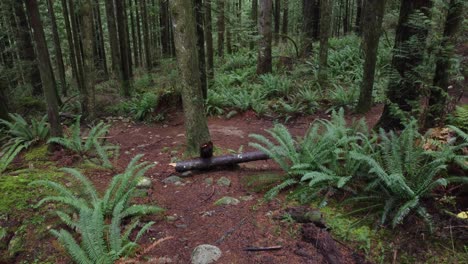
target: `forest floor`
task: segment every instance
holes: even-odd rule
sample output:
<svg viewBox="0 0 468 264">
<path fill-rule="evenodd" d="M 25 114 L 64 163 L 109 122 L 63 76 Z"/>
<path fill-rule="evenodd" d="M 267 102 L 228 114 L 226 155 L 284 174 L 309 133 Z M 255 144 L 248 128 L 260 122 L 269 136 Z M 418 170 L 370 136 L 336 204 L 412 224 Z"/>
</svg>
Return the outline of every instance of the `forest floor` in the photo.
<svg viewBox="0 0 468 264">
<path fill-rule="evenodd" d="M 261 161 L 242 164 L 235 168 L 197 172 L 193 172 L 178 183 L 163 183 L 169 176 L 179 176 L 169 164 L 177 157 L 181 157 L 185 138 L 184 133 L 183 116 L 181 112 L 174 112 L 167 117 L 168 122 L 163 124 L 136 124 L 117 121 L 111 126 L 109 143 L 120 146 L 120 156 L 116 164 L 117 171 L 123 170 L 132 158 L 138 154 L 145 154 L 143 159 L 157 165 L 145 174 L 152 179 L 153 185 L 147 196 L 142 202 L 158 205 L 166 209 L 165 217 L 157 216 L 147 218 L 157 223 L 142 239 L 143 249 L 159 239 L 172 237 L 145 254 L 148 263 L 185 263 L 189 263 L 193 249 L 200 244 L 211 244 L 219 247 L 222 251 L 222 256 L 218 263 L 325 263 L 324 258 L 311 243 L 301 242 L 300 225 L 280 220 L 282 212 L 289 205 L 280 199 L 276 199 L 270 202 L 263 202 L 263 193 L 258 193 L 249 188 L 247 179 L 263 174 L 281 175 L 282 171 L 273 161 Z M 253 140 L 247 136 L 253 133 L 265 134 L 264 129 L 271 128 L 274 124 L 272 120 L 258 119 L 253 112 L 247 112 L 228 120 L 215 117 L 209 119 L 209 127 L 212 139 L 217 149 L 216 153 L 226 153 L 230 150 L 237 151 L 242 145 L 245 152 L 249 150 L 248 143 Z M 302 117 L 289 123 L 288 127 L 292 133 L 303 136 L 311 122 L 317 118 L 328 118 L 324 115 Z M 94 171 L 89 177 L 96 185 L 98 189 L 105 190 L 113 175 L 107 171 Z M 337 243 L 338 247 L 345 258 L 345 263 L 363 263 L 363 257 L 348 246 Z M 379 119 L 382 107 L 378 105 L 365 117 L 371 127 Z M 282 246 L 281 250 L 269 252 L 249 252 L 242 250 L 250 246 L 263 247 Z M 238 205 L 217 206 L 213 204 L 219 199 L 226 196 L 235 198 L 241 201 Z M 230 186 L 219 186 L 216 181 L 222 177 L 228 178 L 231 182 Z M 348 116 L 350 121 L 361 116 Z M 67 162 L 66 157 L 61 162 Z"/>
</svg>

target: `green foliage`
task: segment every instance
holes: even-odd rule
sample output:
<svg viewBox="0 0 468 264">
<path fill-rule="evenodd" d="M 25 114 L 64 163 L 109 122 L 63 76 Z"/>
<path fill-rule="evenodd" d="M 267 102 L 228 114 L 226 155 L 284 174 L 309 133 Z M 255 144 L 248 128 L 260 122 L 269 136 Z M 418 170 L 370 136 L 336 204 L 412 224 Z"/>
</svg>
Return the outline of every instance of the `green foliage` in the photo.
<svg viewBox="0 0 468 264">
<path fill-rule="evenodd" d="M 468 105 L 464 105 L 462 106 L 457 106 L 456 109 L 449 120 L 451 124 L 457 127 L 466 131 L 468 131 Z"/>
<path fill-rule="evenodd" d="M 60 137 L 54 137 L 49 139 L 48 144 L 53 143 L 61 145 L 67 149 L 77 153 L 81 156 L 88 155 L 97 155 L 101 160 L 104 167 L 112 168 L 112 165 L 108 156 L 108 151 L 117 149 L 117 146 L 103 145 L 105 141 L 101 138 L 106 135 L 110 126 L 111 125 L 106 125 L 102 122 L 95 126 L 91 128 L 86 137 L 83 139 L 81 134 L 80 119 L 79 115 L 75 123 L 71 128 L 71 134 L 62 138 Z"/>
<path fill-rule="evenodd" d="M 44 116 L 39 120 L 32 119 L 30 124 L 21 116 L 18 114 L 8 114 L 12 121 L 0 119 L 0 125 L 6 126 L 6 132 L 11 139 L 10 143 L 14 144 L 18 141 L 22 143 L 26 148 L 39 142 L 44 141 L 48 138 L 49 134 L 49 126 L 47 122 L 47 116 Z"/>
<path fill-rule="evenodd" d="M 76 241 L 71 233 L 64 229 L 52 231 L 76 263 L 113 263 L 118 259 L 131 253 L 137 246 L 138 241 L 154 222 L 146 223 L 138 233 L 133 241 L 129 240 L 131 233 L 139 224 L 138 220 L 132 222 L 122 231 L 123 219 L 149 214 L 163 212 L 162 208 L 150 205 L 131 205 L 131 201 L 136 195 L 136 188 L 138 180 L 151 166 L 146 162 L 138 163 L 141 155 L 132 159 L 124 173 L 115 175 L 102 198 L 91 182 L 79 172 L 73 169 L 62 169 L 80 183 L 82 195 L 78 196 L 71 190 L 56 182 L 45 180 L 34 181 L 31 185 L 39 185 L 52 188 L 58 195 L 45 197 L 36 206 L 40 206 L 47 202 L 54 202 L 69 206 L 67 211 L 56 210 L 58 217 L 68 226 L 79 234 L 81 238 L 80 244 Z M 72 214 L 78 214 L 79 218 L 75 220 Z"/>
<path fill-rule="evenodd" d="M 352 156 L 356 159 L 366 162 L 369 167 L 369 183 L 365 189 L 366 193 L 363 197 L 361 201 L 367 200 L 377 211 L 381 213 L 381 223 L 385 224 L 389 218 L 393 227 L 403 222 L 406 217 L 413 211 L 429 224 L 431 224 L 430 217 L 422 201 L 426 197 L 430 196 L 432 190 L 439 186 L 445 186 L 451 181 L 464 180 L 459 178 L 452 178 L 446 179 L 437 177 L 438 173 L 445 169 L 444 159 L 430 159 L 420 143 L 422 137 L 417 131 L 416 121 L 412 121 L 398 136 L 393 132 L 387 134 L 381 129 L 380 136 L 381 142 L 374 156 L 367 156 L 353 151 Z"/>
<path fill-rule="evenodd" d="M 12 144 L 4 148 L 0 153 L 0 175 L 6 170 L 9 165 L 22 150 L 25 149 L 25 145 L 21 141 L 17 140 Z"/>
<path fill-rule="evenodd" d="M 123 103 L 122 108 L 123 111 L 131 114 L 134 119 L 138 121 L 142 121 L 146 118 L 152 113 L 154 112 L 159 102 L 159 98 L 156 94 L 149 92 L 139 95 L 138 95 L 127 102 Z"/>
<path fill-rule="evenodd" d="M 458 128 L 454 126 L 447 126 L 459 137 L 455 137 L 446 142 L 441 143 L 441 142 L 434 140 L 430 140 L 429 142 L 438 148 L 434 151 L 427 151 L 427 155 L 428 154 L 437 159 L 441 160 L 446 164 L 457 164 L 461 168 L 468 171 L 468 156 L 464 154 L 464 150 L 468 145 L 468 134 Z"/>
</svg>

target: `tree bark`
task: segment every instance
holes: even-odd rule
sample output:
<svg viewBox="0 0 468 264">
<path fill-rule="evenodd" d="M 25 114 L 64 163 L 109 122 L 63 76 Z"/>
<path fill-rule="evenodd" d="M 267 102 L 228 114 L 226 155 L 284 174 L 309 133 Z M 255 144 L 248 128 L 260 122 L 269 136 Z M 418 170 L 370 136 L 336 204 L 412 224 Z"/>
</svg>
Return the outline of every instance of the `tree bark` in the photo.
<svg viewBox="0 0 468 264">
<path fill-rule="evenodd" d="M 60 83 L 62 90 L 63 95 L 67 97 L 67 85 L 65 75 L 65 69 L 60 41 L 57 26 L 55 14 L 53 7 L 53 0 L 47 0 L 48 8 L 48 13 L 50 17 L 53 36 L 53 40 L 56 60 L 57 67 Z"/>
<path fill-rule="evenodd" d="M 225 16 L 224 21 L 225 21 L 226 41 L 226 50 L 228 54 L 232 54 L 233 51 L 232 46 L 232 29 L 231 31 L 232 25 L 232 21 L 230 20 L 230 16 Z M 228 2 L 225 5 L 225 11 L 226 9 L 228 13 L 231 14 L 233 10 L 232 4 L 230 1 L 226 1 Z"/>
<path fill-rule="evenodd" d="M 216 157 L 209 158 L 207 159 L 199 158 L 191 160 L 179 162 L 175 164 L 175 170 L 178 172 L 183 172 L 191 170 L 204 170 L 209 169 L 220 166 L 234 165 L 240 163 L 262 160 L 267 160 L 271 158 L 268 155 L 260 151 L 256 151 L 254 152 L 250 152 L 234 155 L 228 155 Z"/>
<path fill-rule="evenodd" d="M 119 41 L 120 52 L 120 56 L 121 90 L 122 94 L 126 97 L 131 97 L 131 88 L 130 77 L 131 79 L 130 70 L 130 66 L 128 53 L 129 49 L 128 44 L 128 36 L 126 32 L 127 27 L 125 17 L 125 12 L 124 7 L 122 1 L 116 1 L 116 7 L 115 5 L 116 13 L 116 17 L 118 33 Z"/>
<path fill-rule="evenodd" d="M 17 40 L 17 45 L 20 59 L 25 62 L 25 75 L 27 81 L 32 85 L 33 90 L 33 95 L 42 95 L 43 91 L 42 83 L 41 78 L 40 71 L 36 61 L 36 55 L 30 33 L 30 29 L 23 4 L 23 1 L 15 1 L 14 4 L 15 13 L 17 17 L 18 21 Z"/>
<path fill-rule="evenodd" d="M 302 13 L 304 21 L 303 26 L 303 30 L 305 37 L 305 44 L 303 49 L 304 51 L 303 55 L 306 57 L 312 56 L 313 46 L 313 42 L 319 39 L 319 34 L 320 30 L 319 26 L 320 22 L 320 0 L 303 0 L 302 8 L 303 8 Z"/>
<path fill-rule="evenodd" d="M 251 14 L 251 18 L 253 23 L 252 27 L 254 28 L 252 29 L 258 29 L 258 0 L 252 0 Z M 250 49 L 254 49 L 255 47 L 256 42 L 255 41 L 251 41 L 250 45 Z M 256 36 L 256 30 L 253 30 L 254 36 L 252 37 Z"/>
<path fill-rule="evenodd" d="M 26 7 L 30 23 L 34 33 L 34 38 L 36 45 L 40 72 L 43 85 L 45 98 L 47 106 L 47 110 L 48 120 L 51 127 L 51 137 L 58 137 L 62 136 L 62 128 L 59 121 L 59 103 L 56 94 L 56 85 L 53 73 L 48 50 L 40 16 L 38 5 L 36 0 L 26 0 Z"/>
<path fill-rule="evenodd" d="M 80 90 L 81 91 L 85 89 L 84 71 L 83 62 L 83 58 L 81 50 L 81 40 L 79 37 L 78 31 L 79 31 L 77 23 L 75 9 L 75 5 L 73 0 L 68 0 L 68 5 L 70 13 L 70 19 L 72 28 L 71 29 L 71 33 L 73 40 L 74 47 L 74 51 L 76 58 L 77 66 L 77 70 L 79 75 L 79 79 L 81 80 L 79 88 Z"/>
<path fill-rule="evenodd" d="M 98 56 L 97 55 L 98 62 L 97 66 L 101 72 L 100 76 L 103 76 L 99 78 L 102 80 L 107 80 L 109 79 L 109 75 L 106 56 L 104 40 L 104 36 L 102 24 L 100 5 L 99 0 L 94 0 L 94 12 L 95 16 L 94 21 L 95 27 L 95 37 L 96 35 L 95 45 Z"/>
<path fill-rule="evenodd" d="M 257 74 L 259 75 L 273 72 L 272 71 L 272 30 L 271 26 L 272 22 L 271 20 L 272 4 L 272 0 L 260 0 L 260 10 L 259 31 L 261 38 L 259 42 L 258 58 L 257 67 Z"/>
<path fill-rule="evenodd" d="M 362 43 L 365 59 L 363 70 L 363 79 L 360 90 L 360 95 L 356 110 L 357 113 L 366 113 L 372 108 L 372 95 L 375 76 L 375 68 L 377 60 L 377 56 L 383 18 L 385 8 L 386 0 L 365 0 L 367 7 L 363 16 L 363 21 L 366 25 L 363 32 L 364 38 Z"/>
<path fill-rule="evenodd" d="M 395 46 L 393 52 L 392 66 L 397 76 L 390 78 L 390 81 L 387 92 L 387 102 L 385 105 L 383 113 L 377 125 L 377 126 L 387 130 L 403 129 L 404 125 L 402 122 L 402 118 L 414 115 L 413 111 L 418 109 L 419 101 L 421 92 L 419 83 L 414 80 L 420 80 L 420 74 L 416 68 L 423 62 L 426 43 L 425 44 L 428 33 L 428 29 L 424 27 L 416 27 L 408 23 L 411 15 L 419 10 L 426 14 L 432 5 L 432 0 L 402 0 L 400 11 L 400 15 L 395 40 Z M 412 45 L 407 45 L 410 40 Z"/>
<path fill-rule="evenodd" d="M 363 4 L 362 3 L 363 0 L 357 0 L 356 7 L 356 12 L 355 29 L 355 33 L 360 36 L 362 33 L 362 21 L 361 23 L 362 11 L 363 11 L 362 8 Z"/>
<path fill-rule="evenodd" d="M 137 10 L 133 4 L 133 0 L 128 0 L 129 5 L 130 17 L 130 24 L 132 39 L 133 56 L 134 62 L 135 67 L 138 67 L 140 64 L 139 60 L 138 39 L 136 35 L 136 21 L 134 12 Z"/>
<path fill-rule="evenodd" d="M 8 106 L 8 98 L 7 98 L 5 90 L 7 86 L 6 81 L 3 77 L 3 73 L 0 69 L 0 119 L 6 120 L 10 120 L 9 116 L 8 115 L 9 111 Z"/>
<path fill-rule="evenodd" d="M 275 45 L 277 45 L 279 41 L 280 26 L 281 16 L 281 0 L 275 0 L 274 19 L 274 41 Z"/>
<path fill-rule="evenodd" d="M 452 59 L 455 53 L 455 48 L 457 37 L 462 27 L 464 18 L 464 4 L 462 0 L 450 0 L 448 11 L 445 23 L 442 44 L 441 46 L 443 50 L 438 55 L 436 59 L 436 67 L 433 82 L 430 93 L 428 114 L 427 114 L 424 127 L 429 128 L 440 125 L 441 127 L 445 122 L 446 114 L 447 114 L 445 110 L 448 97 L 448 91 L 450 74 L 450 70 L 452 67 Z"/>
<path fill-rule="evenodd" d="M 204 9 L 202 0 L 195 0 L 195 11 L 196 23 L 197 43 L 199 62 L 199 66 L 201 85 L 203 97 L 206 101 L 207 95 L 207 75 L 205 49 L 204 21 L 204 14 L 205 10 Z"/>
<path fill-rule="evenodd" d="M 149 25 L 148 14 L 147 9 L 146 0 L 140 0 L 140 6 L 142 11 L 142 15 L 143 35 L 143 46 L 145 53 L 145 66 L 148 71 L 152 69 L 150 45 Z M 161 29 L 164 30 L 166 29 Z M 164 48 L 164 43 L 163 46 Z"/>
<path fill-rule="evenodd" d="M 142 32 L 141 28 L 140 7 L 138 1 L 139 0 L 134 0 L 135 11 L 136 27 L 136 31 L 138 47 L 138 59 L 140 63 L 140 66 L 144 66 L 143 58 L 143 54 L 142 35 L 141 37 Z"/>
<path fill-rule="evenodd" d="M 114 0 L 105 0 L 106 11 L 107 23 L 111 53 L 112 69 L 114 73 L 120 76 L 121 72 L 120 65 L 121 64 L 120 59 L 120 51 L 118 39 L 118 35 L 116 23 Z"/>
<path fill-rule="evenodd" d="M 93 27 L 94 23 L 93 18 L 93 11 L 92 4 L 91 0 L 84 0 L 81 5 L 80 15 L 82 19 L 82 40 L 83 44 L 84 66 L 84 88 L 81 92 L 81 98 L 83 110 L 83 117 L 89 120 L 93 120 L 96 118 L 95 107 L 95 97 L 94 88 L 96 76 L 96 70 L 93 55 L 94 40 L 95 42 Z"/>
<path fill-rule="evenodd" d="M 161 30 L 161 38 L 162 54 L 166 56 L 171 54 L 170 47 L 170 27 L 168 9 L 168 2 L 164 0 L 160 0 L 159 16 L 160 20 Z"/>
<path fill-rule="evenodd" d="M 282 42 L 286 42 L 287 40 L 289 19 L 289 0 L 284 0 L 283 14 L 282 33 Z"/>
<path fill-rule="evenodd" d="M 321 0 L 321 4 L 320 8 L 321 12 L 320 25 L 320 42 L 319 61 L 318 80 L 322 88 L 325 87 L 328 80 L 328 43 L 330 35 L 332 18 L 332 0 Z"/>
<path fill-rule="evenodd" d="M 200 145 L 210 141 L 210 137 L 205 112 L 199 72 L 199 67 L 196 38 L 195 14 L 192 1 L 180 0 L 171 0 L 170 4 L 173 16 L 173 24 L 176 49 L 177 59 L 181 74 L 182 90 L 181 90 L 185 120 L 186 134 L 187 153 L 192 154 L 198 153 Z"/>
<path fill-rule="evenodd" d="M 213 42 L 212 15 L 212 9 L 211 11 L 212 6 L 211 4 L 212 0 L 205 0 L 205 33 L 207 57 L 207 79 L 209 80 L 213 80 L 214 78 L 214 54 Z"/>
<path fill-rule="evenodd" d="M 225 30 L 225 18 L 224 13 L 225 5 L 224 0 L 218 0 L 218 15 L 217 20 L 218 40 L 217 44 L 218 52 L 218 56 L 223 58 L 224 54 L 224 50 Z"/>
</svg>

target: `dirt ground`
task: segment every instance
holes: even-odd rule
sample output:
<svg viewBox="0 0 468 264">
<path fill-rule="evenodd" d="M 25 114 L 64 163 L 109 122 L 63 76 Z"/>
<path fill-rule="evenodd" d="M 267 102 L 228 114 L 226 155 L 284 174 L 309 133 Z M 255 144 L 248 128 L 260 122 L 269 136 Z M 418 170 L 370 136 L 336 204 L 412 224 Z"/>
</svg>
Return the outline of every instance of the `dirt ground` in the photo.
<svg viewBox="0 0 468 264">
<path fill-rule="evenodd" d="M 146 253 L 143 259 L 149 263 L 189 263 L 193 249 L 200 244 L 210 244 L 218 246 L 222 251 L 222 256 L 218 263 L 325 263 L 324 258 L 311 243 L 301 242 L 298 224 L 290 224 L 276 220 L 272 216 L 278 214 L 284 208 L 279 199 L 266 203 L 260 202 L 263 194 L 250 192 L 242 182 L 242 178 L 261 173 L 281 173 L 277 165 L 270 161 L 261 161 L 242 164 L 238 168 L 198 172 L 194 172 L 179 185 L 162 183 L 163 180 L 172 175 L 178 175 L 169 164 L 173 156 L 180 157 L 185 138 L 182 113 L 174 112 L 167 117 L 168 122 L 163 124 L 137 124 L 118 121 L 113 124 L 110 133 L 110 142 L 120 146 L 120 156 L 117 162 L 117 171 L 121 171 L 136 154 L 145 154 L 143 159 L 157 165 L 145 175 L 152 179 L 153 187 L 143 202 L 156 204 L 166 209 L 165 216 L 153 216 L 148 219 L 157 222 L 142 240 L 143 250 L 161 238 L 172 237 Z M 256 118 L 254 113 L 248 112 L 228 120 L 215 117 L 209 119 L 209 126 L 212 140 L 217 148 L 236 150 L 242 145 L 245 152 L 249 150 L 248 143 L 252 140 L 247 136 L 252 133 L 262 133 L 273 126 L 273 121 Z M 318 116 L 301 117 L 287 124 L 293 134 L 303 135 L 312 121 L 318 117 L 327 118 L 326 114 Z M 345 257 L 345 263 L 363 263 L 360 254 L 342 244 L 337 243 L 339 249 Z M 112 176 L 110 172 L 102 173 L 96 172 L 91 178 L 100 189 L 105 189 Z M 242 200 L 239 205 L 217 206 L 213 203 L 224 196 L 229 196 Z M 263 252 L 248 252 L 243 249 L 250 246 L 261 247 L 282 246 L 282 250 Z M 377 106 L 366 117 L 370 126 L 376 123 L 383 107 Z M 227 187 L 218 186 L 216 182 L 221 176 L 231 180 L 231 185 Z M 209 178 L 213 179 L 213 184 L 206 183 Z M 360 116 L 348 116 L 350 120 Z M 166 221 L 169 215 L 172 221 Z"/>
</svg>

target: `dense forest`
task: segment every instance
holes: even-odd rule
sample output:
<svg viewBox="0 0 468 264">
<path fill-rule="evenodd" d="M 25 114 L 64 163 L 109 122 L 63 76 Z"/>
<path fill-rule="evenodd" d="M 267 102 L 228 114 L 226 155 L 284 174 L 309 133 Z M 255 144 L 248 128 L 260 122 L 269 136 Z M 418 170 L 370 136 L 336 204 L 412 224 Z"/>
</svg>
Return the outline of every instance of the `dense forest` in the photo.
<svg viewBox="0 0 468 264">
<path fill-rule="evenodd" d="M 467 93 L 468 61 L 467 1 L 461 0 L 1 0 L 0 13 L 0 263 L 424 263 L 468 263 L 468 97 Z"/>
</svg>

